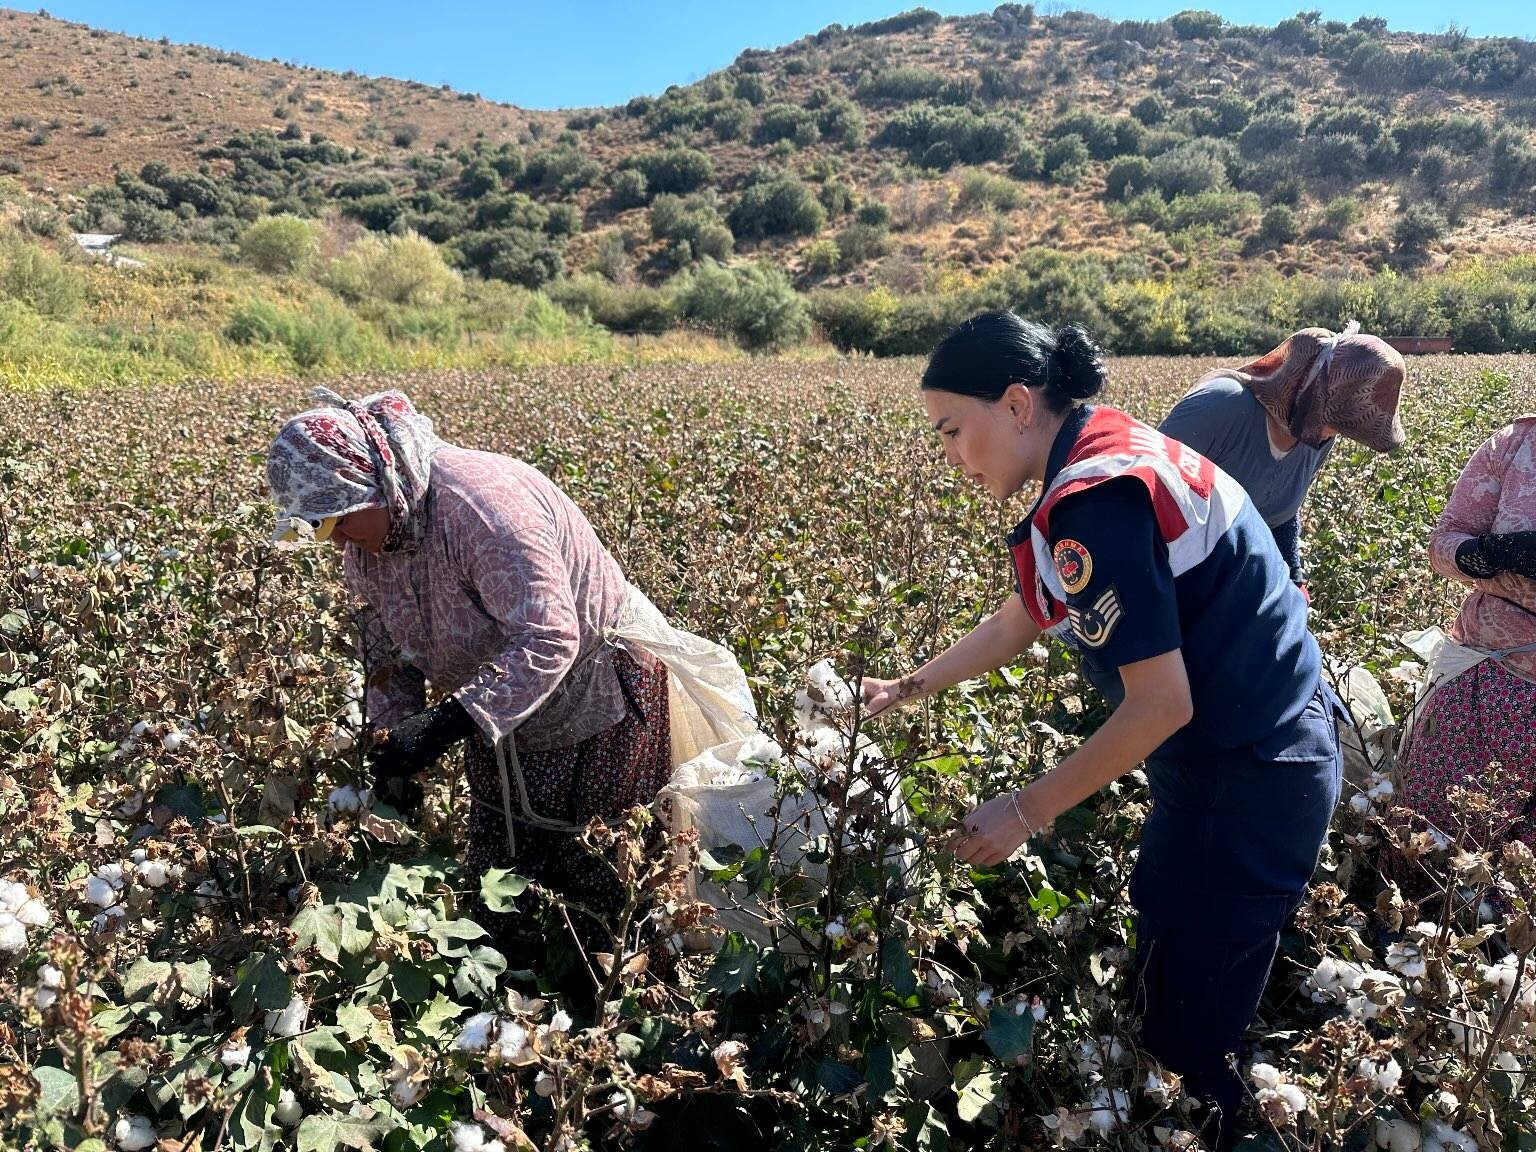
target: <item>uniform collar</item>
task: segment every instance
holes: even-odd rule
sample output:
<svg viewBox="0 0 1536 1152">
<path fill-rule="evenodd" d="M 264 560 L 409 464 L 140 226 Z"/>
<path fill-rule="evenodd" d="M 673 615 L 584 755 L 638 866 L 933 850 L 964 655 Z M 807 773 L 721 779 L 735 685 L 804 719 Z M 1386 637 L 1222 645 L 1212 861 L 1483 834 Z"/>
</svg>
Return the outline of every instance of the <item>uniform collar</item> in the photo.
<svg viewBox="0 0 1536 1152">
<path fill-rule="evenodd" d="M 1029 538 L 1031 523 L 1042 499 L 1056 477 L 1064 467 L 1070 454 L 1085 426 L 1095 409 L 1090 405 L 1077 405 L 1069 411 L 1053 440 L 1039 494 L 1026 515 L 1007 536 L 1007 542 L 1010 547 L 1016 546 Z"/>
<path fill-rule="evenodd" d="M 1068 457 L 1082 431 L 1095 409 L 1090 405 L 1078 405 L 1069 411 L 1052 443 L 1041 487 L 1043 495 L 1065 465 Z"/>
</svg>

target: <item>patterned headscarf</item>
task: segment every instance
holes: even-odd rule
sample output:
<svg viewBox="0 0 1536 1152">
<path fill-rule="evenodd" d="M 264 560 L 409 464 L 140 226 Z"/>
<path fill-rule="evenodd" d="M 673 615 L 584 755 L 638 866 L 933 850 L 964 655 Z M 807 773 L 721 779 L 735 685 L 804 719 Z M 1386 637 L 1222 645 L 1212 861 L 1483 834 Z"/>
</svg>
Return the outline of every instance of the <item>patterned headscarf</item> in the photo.
<svg viewBox="0 0 1536 1152">
<path fill-rule="evenodd" d="M 1322 430 L 1326 425 L 1376 451 L 1387 452 L 1402 446 L 1406 439 L 1398 414 L 1404 371 L 1403 357 L 1381 338 L 1360 333 L 1358 322 L 1352 322 L 1338 336 L 1323 328 L 1300 329 L 1275 350 L 1234 370 L 1220 370 L 1215 374 L 1238 379 L 1277 421 L 1302 442 L 1316 448 L 1323 442 Z"/>
<path fill-rule="evenodd" d="M 409 551 L 420 541 L 424 528 L 421 512 L 430 480 L 432 457 L 441 445 L 429 419 L 419 414 L 409 399 L 400 391 L 385 391 L 354 402 L 321 387 L 312 394 L 323 405 L 290 418 L 278 434 L 267 456 L 267 476 L 273 499 L 279 507 L 279 528 L 292 520 L 311 523 L 371 507 L 387 507 L 391 521 L 382 547 L 386 552 Z"/>
</svg>

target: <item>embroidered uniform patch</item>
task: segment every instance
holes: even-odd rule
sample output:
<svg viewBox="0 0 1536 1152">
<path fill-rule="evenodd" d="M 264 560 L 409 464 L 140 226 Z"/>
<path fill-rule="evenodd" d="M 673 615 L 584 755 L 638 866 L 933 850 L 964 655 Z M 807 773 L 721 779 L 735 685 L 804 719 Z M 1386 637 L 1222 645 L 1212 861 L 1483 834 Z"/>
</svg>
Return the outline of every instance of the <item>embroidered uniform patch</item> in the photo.
<svg viewBox="0 0 1536 1152">
<path fill-rule="evenodd" d="M 1068 614 L 1073 630 L 1084 645 L 1094 649 L 1101 648 L 1108 640 L 1123 615 L 1123 610 L 1115 589 L 1111 586 L 1089 608 L 1069 608 Z"/>
<path fill-rule="evenodd" d="M 1075 594 L 1087 587 L 1093 573 L 1093 563 L 1091 555 L 1082 543 L 1069 538 L 1064 538 L 1054 545 L 1053 557 L 1058 573 L 1067 594 Z"/>
</svg>

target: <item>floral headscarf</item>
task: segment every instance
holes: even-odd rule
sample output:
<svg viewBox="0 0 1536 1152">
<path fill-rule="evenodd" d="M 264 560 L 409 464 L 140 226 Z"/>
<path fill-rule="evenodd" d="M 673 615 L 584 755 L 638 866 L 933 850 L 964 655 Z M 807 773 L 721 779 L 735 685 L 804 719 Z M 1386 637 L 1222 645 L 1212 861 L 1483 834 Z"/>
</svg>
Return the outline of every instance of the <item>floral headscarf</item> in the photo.
<svg viewBox="0 0 1536 1152">
<path fill-rule="evenodd" d="M 1380 338 L 1360 333 L 1358 322 L 1353 322 L 1338 336 L 1323 328 L 1300 329 L 1275 350 L 1234 370 L 1221 369 L 1215 374 L 1238 379 L 1282 426 L 1303 443 L 1316 447 L 1322 442 L 1322 429 L 1328 426 L 1378 452 L 1393 451 L 1407 440 L 1398 413 L 1404 374 L 1403 356 Z"/>
<path fill-rule="evenodd" d="M 353 402 L 323 387 L 312 394 L 323 405 L 288 419 L 277 436 L 267 456 L 267 478 L 278 509 L 279 532 L 293 521 L 310 524 L 366 508 L 386 507 L 391 518 L 383 546 L 384 552 L 411 551 L 423 536 L 422 509 L 430 480 L 432 457 L 442 442 L 434 434 L 431 420 L 419 414 L 409 399 L 400 391 L 385 391 Z"/>
</svg>

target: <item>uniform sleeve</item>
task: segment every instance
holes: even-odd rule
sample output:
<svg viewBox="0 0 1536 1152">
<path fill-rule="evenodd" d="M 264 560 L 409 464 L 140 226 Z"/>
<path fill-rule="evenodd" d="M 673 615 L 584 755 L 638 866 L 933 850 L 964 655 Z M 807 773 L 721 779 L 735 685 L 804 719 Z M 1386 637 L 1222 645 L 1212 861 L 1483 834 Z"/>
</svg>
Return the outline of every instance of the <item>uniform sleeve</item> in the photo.
<svg viewBox="0 0 1536 1152">
<path fill-rule="evenodd" d="M 1276 544 L 1289 569 L 1292 582 L 1300 584 L 1305 579 L 1301 559 L 1300 534 L 1300 516 L 1298 512 L 1289 519 L 1273 527 L 1272 532 Z"/>
<path fill-rule="evenodd" d="M 1180 649 L 1182 639 L 1175 588 L 1166 548 L 1157 531 L 1150 498 L 1140 481 L 1118 478 L 1062 500 L 1052 512 L 1050 523 L 1053 559 L 1064 588 L 1072 630 L 1085 653 L 1098 663 L 1120 667 Z"/>
<path fill-rule="evenodd" d="M 1158 428 L 1161 433 L 1187 445 L 1209 459 L 1216 460 L 1223 454 L 1233 431 L 1247 415 L 1247 396 L 1236 382 L 1230 382 L 1240 391 L 1234 392 L 1222 386 L 1222 378 L 1195 388 L 1177 403 Z"/>
<path fill-rule="evenodd" d="M 484 612 L 500 623 L 506 642 L 454 695 L 493 743 L 507 737 L 548 699 L 571 669 L 581 649 L 578 609 L 552 519 L 537 501 L 508 497 L 460 507 L 455 515 L 462 576 Z"/>
</svg>

